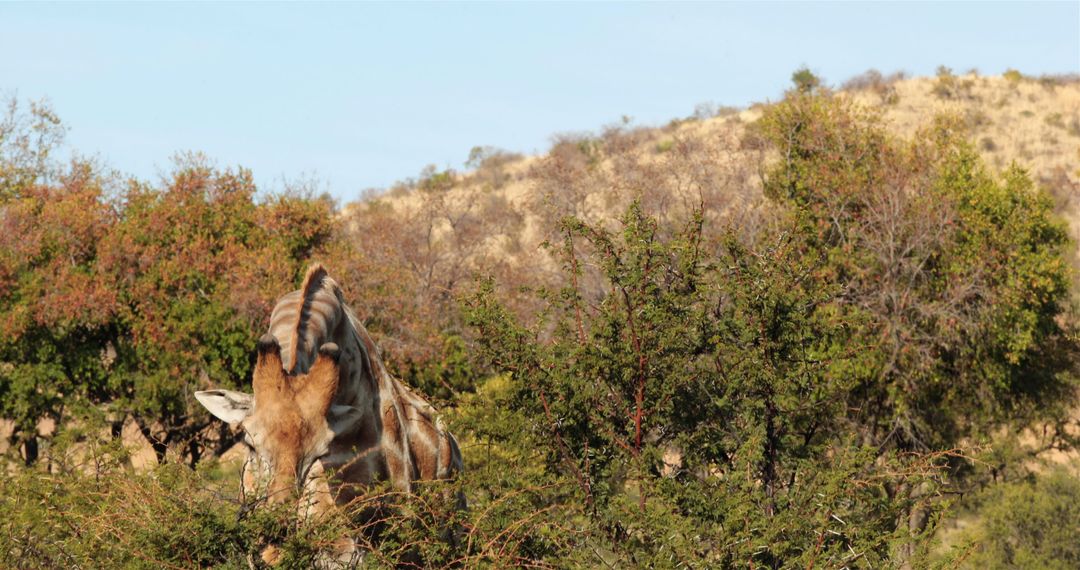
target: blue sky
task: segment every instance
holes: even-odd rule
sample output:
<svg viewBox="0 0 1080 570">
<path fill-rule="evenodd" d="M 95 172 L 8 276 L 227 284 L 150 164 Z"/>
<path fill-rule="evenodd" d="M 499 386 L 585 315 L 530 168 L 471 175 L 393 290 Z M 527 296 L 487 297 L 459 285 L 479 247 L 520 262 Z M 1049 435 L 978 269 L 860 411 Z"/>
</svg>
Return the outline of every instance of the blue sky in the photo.
<svg viewBox="0 0 1080 570">
<path fill-rule="evenodd" d="M 283 181 L 317 177 L 323 188 L 343 201 L 355 200 L 360 191 L 416 175 L 426 164 L 460 169 L 473 145 L 490 145 L 525 153 L 544 151 L 555 133 L 598 129 L 628 114 L 636 124 L 654 125 L 689 114 L 701 101 L 740 106 L 780 96 L 795 69 L 804 64 L 834 85 L 869 68 L 928 75 L 939 65 L 994 74 L 1013 67 L 1029 74 L 1080 72 L 1080 1 L 1065 2 L 819 3 L 360 3 L 0 4 L 0 91 L 27 99 L 48 98 L 69 128 L 67 150 L 100 158 L 113 168 L 152 181 L 168 169 L 177 151 L 203 151 L 222 166 L 249 166 L 262 187 L 273 189 Z"/>
</svg>

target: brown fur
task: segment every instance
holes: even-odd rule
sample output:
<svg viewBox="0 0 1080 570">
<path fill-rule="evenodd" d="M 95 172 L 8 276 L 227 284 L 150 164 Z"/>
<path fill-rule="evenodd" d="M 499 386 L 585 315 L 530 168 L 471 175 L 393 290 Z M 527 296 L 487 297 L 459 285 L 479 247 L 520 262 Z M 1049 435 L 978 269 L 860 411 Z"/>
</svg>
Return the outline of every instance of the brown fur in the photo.
<svg viewBox="0 0 1080 570">
<path fill-rule="evenodd" d="M 242 422 L 252 449 L 243 474 L 245 491 L 256 493 L 265 486 L 269 502 L 281 502 L 300 494 L 299 507 L 310 516 L 352 501 L 374 482 L 388 479 L 397 490 L 410 491 L 413 481 L 450 478 L 462 468 L 461 453 L 453 436 L 443 429 L 432 406 L 385 371 L 374 342 L 346 304 L 339 287 L 320 264 L 309 267 L 300 290 L 283 295 L 273 311 L 269 333 L 259 342 L 259 356 L 253 377 L 254 401 Z M 273 558 L 277 551 L 269 550 L 265 554 Z M 228 410 L 221 417 L 236 417 Z"/>
<path fill-rule="evenodd" d="M 273 337 L 267 335 L 260 343 L 258 360 L 253 378 L 253 386 L 256 396 L 256 406 L 250 418 L 245 421 L 246 428 L 260 436 L 256 443 L 271 460 L 272 469 L 267 498 L 272 502 L 281 502 L 289 497 L 301 474 L 299 470 L 306 466 L 301 462 L 305 455 L 319 448 L 325 438 L 319 438 L 327 427 L 326 415 L 338 387 L 337 349 L 332 347 L 320 352 L 318 359 L 307 374 L 292 376 L 285 375 L 280 355 L 280 348 Z"/>
</svg>

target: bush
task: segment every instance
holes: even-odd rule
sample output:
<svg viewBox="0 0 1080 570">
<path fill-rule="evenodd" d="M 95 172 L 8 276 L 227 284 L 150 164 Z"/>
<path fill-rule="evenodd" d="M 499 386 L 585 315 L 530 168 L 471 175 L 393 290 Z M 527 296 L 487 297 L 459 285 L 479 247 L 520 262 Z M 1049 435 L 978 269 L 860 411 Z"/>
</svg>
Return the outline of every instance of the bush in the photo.
<svg viewBox="0 0 1080 570">
<path fill-rule="evenodd" d="M 873 68 L 862 74 L 853 77 L 841 85 L 843 89 L 849 91 L 870 91 L 878 95 L 882 103 L 892 105 L 899 102 L 899 96 L 893 84 L 905 77 L 904 72 L 897 72 L 885 77 L 878 71 Z"/>
<path fill-rule="evenodd" d="M 958 81 L 950 68 L 943 65 L 937 68 L 936 75 L 937 79 L 932 89 L 932 93 L 939 98 L 948 99 L 958 96 Z"/>
<path fill-rule="evenodd" d="M 964 566 L 970 568 L 1018 568 L 1063 569 L 1080 567 L 1080 491 L 1080 480 L 1065 467 L 1057 467 L 1045 473 L 1022 480 L 991 487 L 976 502 L 981 505 L 972 513 L 976 520 L 972 528 L 963 534 L 963 539 L 976 546 L 974 552 Z"/>
<path fill-rule="evenodd" d="M 810 93 L 815 91 L 820 88 L 822 84 L 821 79 L 805 66 L 798 69 L 792 74 L 791 79 L 797 91 L 801 93 Z"/>
<path fill-rule="evenodd" d="M 565 493 L 562 484 L 531 467 L 536 458 L 527 447 L 516 447 L 528 433 L 508 430 L 515 419 L 490 408 L 501 397 L 496 379 L 481 400 L 467 399 L 457 420 L 473 428 L 459 428 L 465 445 L 488 447 L 468 454 L 466 476 L 456 485 L 443 482 L 417 486 L 415 495 L 403 496 L 380 485 L 369 489 L 351 504 L 321 520 L 298 520 L 294 504 L 273 508 L 239 499 L 239 465 L 203 461 L 197 470 L 178 464 L 164 464 L 144 473 L 132 473 L 121 443 L 70 430 L 61 434 L 43 456 L 50 468 L 28 468 L 11 472 L 0 495 L 0 566 L 7 568 L 205 568 L 240 569 L 257 565 L 265 548 L 272 545 L 281 557 L 277 569 L 311 569 L 344 535 L 356 538 L 365 555 L 364 568 L 437 567 L 538 567 L 565 566 L 575 555 L 573 541 L 583 533 L 572 530 L 580 510 L 567 502 L 554 509 L 550 503 Z M 457 510 L 457 491 L 467 494 L 472 508 Z"/>
<path fill-rule="evenodd" d="M 1047 116 L 1044 119 L 1045 124 L 1054 128 L 1067 129 L 1062 114 L 1058 112 L 1047 114 Z"/>
<path fill-rule="evenodd" d="M 267 519 L 237 519 L 237 507 L 218 499 L 223 481 L 208 461 L 198 473 L 178 465 L 165 465 L 150 473 L 135 476 L 123 467 L 125 455 L 119 445 L 90 441 L 83 448 L 55 446 L 48 455 L 53 470 L 27 469 L 8 476 L 0 503 L 0 566 L 23 568 L 96 567 L 129 567 L 140 568 L 217 566 L 243 568 L 248 555 L 255 553 Z M 226 485 L 237 489 L 235 480 Z"/>
</svg>

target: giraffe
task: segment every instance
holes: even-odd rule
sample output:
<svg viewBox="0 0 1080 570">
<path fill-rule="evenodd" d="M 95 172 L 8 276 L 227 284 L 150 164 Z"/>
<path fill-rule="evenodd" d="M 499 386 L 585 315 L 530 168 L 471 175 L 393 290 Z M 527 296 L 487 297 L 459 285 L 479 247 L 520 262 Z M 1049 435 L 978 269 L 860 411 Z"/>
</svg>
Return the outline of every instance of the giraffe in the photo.
<svg viewBox="0 0 1080 570">
<path fill-rule="evenodd" d="M 457 440 L 446 430 L 430 404 L 385 370 L 376 345 L 344 299 L 341 289 L 320 263 L 310 266 L 300 289 L 281 296 L 272 312 L 269 330 L 257 343 L 257 360 L 252 379 L 253 394 L 224 390 L 197 391 L 194 397 L 216 417 L 241 428 L 249 454 L 242 471 L 244 495 L 264 493 L 266 501 L 272 504 L 296 499 L 299 514 L 310 518 L 352 501 L 374 482 L 388 480 L 395 490 L 410 492 L 415 481 L 449 479 L 464 468 Z M 337 558 L 343 560 L 361 555 L 349 539 L 338 546 Z M 261 555 L 266 562 L 274 564 L 280 553 L 270 546 Z"/>
</svg>

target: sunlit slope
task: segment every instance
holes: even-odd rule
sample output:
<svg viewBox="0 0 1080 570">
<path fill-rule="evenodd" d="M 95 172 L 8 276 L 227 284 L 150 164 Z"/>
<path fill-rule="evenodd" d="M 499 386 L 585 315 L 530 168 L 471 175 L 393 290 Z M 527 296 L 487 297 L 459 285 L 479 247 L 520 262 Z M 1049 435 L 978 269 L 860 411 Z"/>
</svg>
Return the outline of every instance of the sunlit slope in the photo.
<svg viewBox="0 0 1080 570">
<path fill-rule="evenodd" d="M 713 217 L 735 217 L 744 225 L 758 222 L 761 166 L 770 157 L 748 126 L 760 116 L 764 102 L 746 109 L 704 108 L 692 117 L 674 120 L 662 127 L 640 128 L 624 122 L 591 134 L 556 135 L 547 154 L 526 157 L 488 152 L 472 163 L 476 168 L 462 172 L 438 173 L 432 170 L 381 195 L 345 206 L 346 217 L 374 207 L 389 207 L 406 220 L 429 219 L 433 243 L 454 233 L 454 218 L 485 221 L 483 229 L 469 236 L 485 259 L 496 258 L 512 264 L 537 262 L 536 247 L 550 235 L 551 222 L 568 213 L 591 220 L 613 220 L 635 197 L 661 213 L 674 213 L 702 203 Z M 909 137 L 942 113 L 954 115 L 992 168 L 1000 170 L 1014 162 L 1029 170 L 1035 179 L 1053 193 L 1074 237 L 1080 237 L 1080 206 L 1075 198 L 1080 187 L 1080 83 L 1074 80 L 1025 78 L 1011 73 L 1006 76 L 951 75 L 928 78 L 885 79 L 872 75 L 851 81 L 840 93 L 861 105 L 880 111 L 884 123 L 898 135 Z"/>
</svg>

